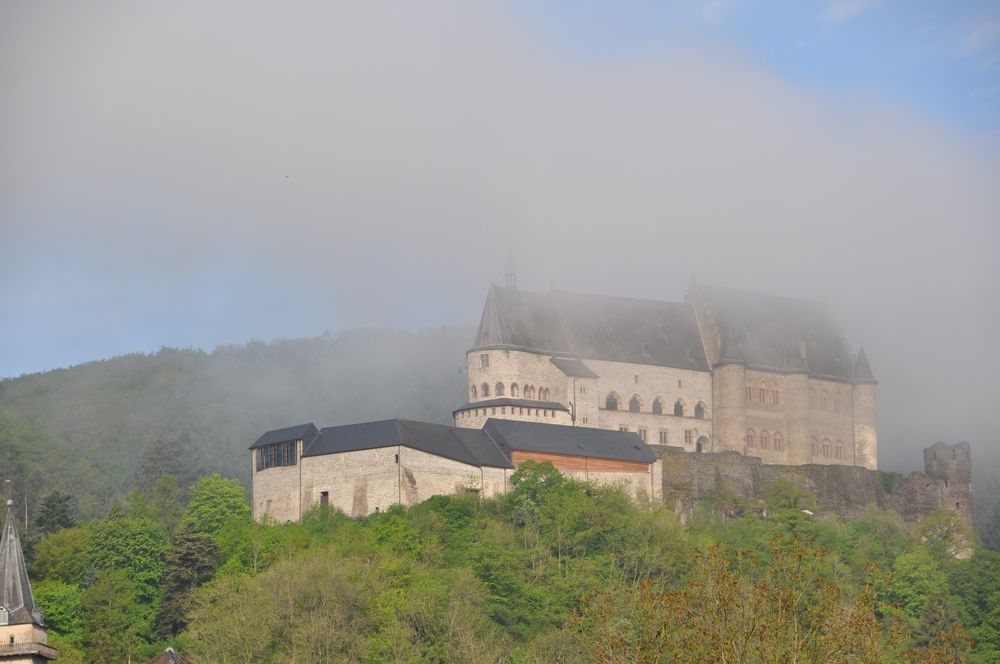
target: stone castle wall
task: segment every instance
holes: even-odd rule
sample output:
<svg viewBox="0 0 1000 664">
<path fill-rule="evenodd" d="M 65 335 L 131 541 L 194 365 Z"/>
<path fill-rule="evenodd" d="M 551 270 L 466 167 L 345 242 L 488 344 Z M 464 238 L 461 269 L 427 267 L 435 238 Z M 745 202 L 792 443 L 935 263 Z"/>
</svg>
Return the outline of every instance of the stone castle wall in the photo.
<svg viewBox="0 0 1000 664">
<path fill-rule="evenodd" d="M 925 451 L 925 457 L 936 451 L 938 461 L 926 464 L 925 472 L 905 475 L 846 465 L 775 465 L 763 463 L 760 458 L 731 451 L 719 453 L 693 454 L 674 447 L 652 446 L 655 454 L 662 460 L 663 494 L 665 502 L 674 502 L 682 513 L 699 501 L 721 498 L 736 498 L 762 507 L 773 485 L 779 480 L 789 481 L 816 495 L 816 508 L 822 512 L 832 512 L 844 518 L 858 518 L 869 504 L 896 511 L 908 522 L 915 522 L 937 509 L 955 510 L 971 529 L 972 525 L 971 467 L 967 443 L 952 445 L 938 443 Z"/>
</svg>

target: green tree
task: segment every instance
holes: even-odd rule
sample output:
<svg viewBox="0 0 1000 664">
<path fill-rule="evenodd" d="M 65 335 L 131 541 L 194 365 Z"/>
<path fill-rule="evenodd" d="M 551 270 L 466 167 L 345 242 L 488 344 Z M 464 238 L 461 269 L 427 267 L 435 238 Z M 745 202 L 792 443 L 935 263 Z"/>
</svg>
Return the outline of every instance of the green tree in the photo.
<svg viewBox="0 0 1000 664">
<path fill-rule="evenodd" d="M 139 661 L 141 640 L 140 635 L 147 629 L 135 584 L 121 570 L 110 570 L 83 592 L 81 597 L 82 631 L 88 662 L 95 664 L 112 664 Z"/>
<path fill-rule="evenodd" d="M 228 521 L 235 519 L 248 519 L 251 513 L 247 503 L 242 485 L 236 480 L 215 474 L 200 478 L 190 491 L 190 499 L 183 522 L 193 525 L 196 530 L 212 536 L 217 535 Z"/>
<path fill-rule="evenodd" d="M 89 546 L 92 524 L 88 523 L 77 527 L 63 529 L 45 536 L 35 545 L 31 568 L 31 579 L 39 581 L 44 580 L 59 581 L 73 585 L 86 583 L 88 570 L 85 554 Z"/>
<path fill-rule="evenodd" d="M 80 628 L 81 612 L 81 592 L 78 586 L 55 580 L 34 584 L 32 589 L 35 602 L 43 611 L 46 624 L 55 632 L 66 637 L 73 643 L 79 645 L 81 638 Z"/>
<path fill-rule="evenodd" d="M 158 524 L 147 520 L 121 518 L 95 522 L 91 526 L 91 533 L 84 557 L 90 574 L 99 578 L 112 571 L 121 572 L 133 585 L 134 590 L 140 599 L 148 602 L 159 598 L 161 593 L 160 585 L 165 567 L 164 557 L 167 549 L 166 537 Z"/>
<path fill-rule="evenodd" d="M 888 589 L 888 598 L 897 605 L 904 614 L 915 621 L 920 618 L 929 597 L 945 593 L 947 589 L 947 578 L 937 559 L 933 557 L 925 547 L 917 547 L 912 551 L 897 557 L 893 570 L 893 578 Z"/>
<path fill-rule="evenodd" d="M 163 585 L 163 598 L 156 617 L 156 633 L 160 638 L 167 639 L 176 635 L 186 626 L 186 615 L 191 591 L 198 587 L 210 578 L 218 562 L 220 552 L 219 547 L 212 538 L 188 526 L 180 530 L 167 556 Z"/>
<path fill-rule="evenodd" d="M 911 637 L 911 641 L 916 657 L 935 657 L 941 660 L 958 663 L 968 661 L 969 641 L 966 636 L 957 611 L 944 593 L 938 593 L 928 597 L 920 620 L 914 628 Z"/>
<path fill-rule="evenodd" d="M 40 533 L 47 534 L 75 526 L 70 495 L 56 491 L 46 495 L 42 500 L 37 510 L 34 520 L 34 525 Z"/>
</svg>

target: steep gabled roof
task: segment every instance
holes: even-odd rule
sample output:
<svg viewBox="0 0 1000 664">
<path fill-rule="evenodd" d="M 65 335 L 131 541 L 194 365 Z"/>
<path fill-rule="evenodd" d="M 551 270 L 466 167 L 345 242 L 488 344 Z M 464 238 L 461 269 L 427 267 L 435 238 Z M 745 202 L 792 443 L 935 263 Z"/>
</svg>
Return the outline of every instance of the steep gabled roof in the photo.
<svg viewBox="0 0 1000 664">
<path fill-rule="evenodd" d="M 511 467 L 509 460 L 498 450 L 492 440 L 479 430 L 400 419 L 385 420 L 323 428 L 315 442 L 306 449 L 302 456 L 307 457 L 400 445 L 471 465 L 507 468 Z"/>
<path fill-rule="evenodd" d="M 805 372 L 812 376 L 851 381 L 854 375 L 852 356 L 836 324 L 824 306 L 818 303 L 733 289 L 698 284 L 695 288 L 699 289 L 719 336 L 719 364 L 738 362 L 756 368 L 785 372 Z"/>
<path fill-rule="evenodd" d="M 8 504 L 0 545 L 0 606 L 9 611 L 8 624 L 42 623 L 40 616 L 36 614 L 35 607 L 10 500 Z"/>
<path fill-rule="evenodd" d="M 283 442 L 302 440 L 304 449 L 306 448 L 315 440 L 319 433 L 317 427 L 312 423 L 307 423 L 270 431 L 262 435 L 249 449 L 254 449 L 265 445 Z"/>
<path fill-rule="evenodd" d="M 656 458 L 648 446 L 644 444 L 636 433 L 593 428 L 498 419 L 489 419 L 483 429 L 496 442 L 506 456 L 515 450 L 647 463 L 654 463 Z"/>
<path fill-rule="evenodd" d="M 692 307 L 687 304 L 562 292 L 536 293 L 504 288 L 493 285 L 489 291 L 474 345 L 475 349 L 497 347 L 526 350 L 539 353 L 588 359 L 635 363 L 704 371 L 709 369 Z"/>
</svg>

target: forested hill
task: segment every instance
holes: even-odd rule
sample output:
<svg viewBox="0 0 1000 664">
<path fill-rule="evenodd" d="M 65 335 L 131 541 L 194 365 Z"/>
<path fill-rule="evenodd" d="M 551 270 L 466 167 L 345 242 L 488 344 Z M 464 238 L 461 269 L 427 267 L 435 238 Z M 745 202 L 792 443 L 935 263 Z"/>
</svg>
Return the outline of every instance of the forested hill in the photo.
<svg viewBox="0 0 1000 664">
<path fill-rule="evenodd" d="M 15 479 L 15 496 L 27 496 L 30 510 L 46 492 L 57 489 L 74 494 L 83 515 L 101 515 L 113 498 L 134 486 L 146 486 L 165 473 L 177 474 L 184 483 L 212 470 L 247 480 L 249 469 L 246 448 L 265 430 L 311 420 L 322 426 L 390 417 L 405 417 L 445 423 L 451 422 L 451 409 L 463 402 L 465 394 L 464 353 L 475 331 L 468 327 L 446 327 L 417 332 L 377 329 L 356 330 L 313 338 L 221 347 L 211 352 L 166 348 L 153 355 L 135 354 L 54 371 L 0 381 L 0 473 Z"/>
</svg>

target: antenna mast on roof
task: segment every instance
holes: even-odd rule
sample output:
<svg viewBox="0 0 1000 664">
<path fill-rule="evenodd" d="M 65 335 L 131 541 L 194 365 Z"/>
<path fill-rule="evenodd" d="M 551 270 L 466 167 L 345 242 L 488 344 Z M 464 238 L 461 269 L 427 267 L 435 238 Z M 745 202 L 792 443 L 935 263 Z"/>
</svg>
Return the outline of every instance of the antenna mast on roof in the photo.
<svg viewBox="0 0 1000 664">
<path fill-rule="evenodd" d="M 506 280 L 506 287 L 509 289 L 517 289 L 517 284 L 516 264 L 515 262 L 513 252 L 512 239 L 509 239 L 505 272 Z"/>
</svg>

